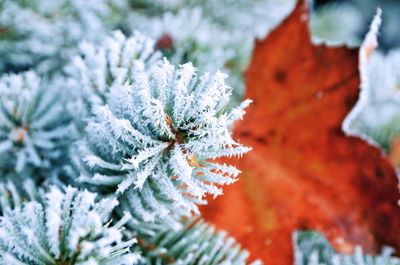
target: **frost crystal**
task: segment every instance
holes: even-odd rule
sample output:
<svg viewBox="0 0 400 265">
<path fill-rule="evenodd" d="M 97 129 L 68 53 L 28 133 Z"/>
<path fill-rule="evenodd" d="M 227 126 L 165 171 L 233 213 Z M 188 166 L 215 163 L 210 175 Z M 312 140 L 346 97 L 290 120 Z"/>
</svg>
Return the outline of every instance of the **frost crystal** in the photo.
<svg viewBox="0 0 400 265">
<path fill-rule="evenodd" d="M 399 90 L 400 86 L 400 50 L 396 49 L 386 54 L 379 52 L 373 52 L 366 68 L 366 73 L 367 79 L 362 81 L 363 102 L 359 106 L 355 114 L 353 119 L 349 125 L 348 131 L 353 134 L 365 136 L 371 139 L 380 145 L 383 149 L 388 150 L 392 138 L 400 133 L 400 94 Z"/>
<path fill-rule="evenodd" d="M 62 0 L 58 1 L 46 0 L 0 0 L 0 56 L 2 59 L 0 62 L 0 71 L 17 71 L 33 65 L 39 72 L 53 71 L 62 67 L 61 66 L 76 50 L 76 46 L 81 40 L 100 41 L 107 31 L 115 27 L 118 20 L 114 11 L 120 9 L 126 5 L 123 0 Z"/>
<path fill-rule="evenodd" d="M 132 3 L 133 9 L 126 18 L 124 25 L 127 32 L 138 30 L 147 34 L 157 40 L 157 48 L 175 65 L 191 62 L 197 67 L 201 73 L 221 70 L 229 74 L 226 83 L 234 89 L 230 106 L 235 106 L 239 104 L 244 93 L 243 73 L 249 61 L 255 37 L 262 38 L 280 22 L 293 8 L 296 1 L 292 0 L 281 0 L 278 6 L 274 0 L 208 0 L 204 1 L 182 0 L 167 1 L 163 0 L 153 1 L 136 1 Z"/>
<path fill-rule="evenodd" d="M 26 72 L 19 74 L 12 74 L 3 76 L 0 80 L 0 169 L 4 171 L 15 171 L 19 173 L 23 173 L 32 169 L 49 170 L 53 172 L 59 172 L 61 167 L 67 160 L 67 155 L 68 145 L 74 137 L 74 128 L 71 122 L 71 118 L 66 111 L 63 103 L 66 100 L 64 91 L 57 85 L 46 80 L 42 80 L 33 72 Z"/>
<path fill-rule="evenodd" d="M 385 265 L 389 264 L 396 265 L 400 264 L 400 259 L 390 256 L 393 254 L 393 250 L 385 247 L 380 255 L 374 256 L 363 254 L 361 247 L 356 247 L 354 253 L 350 255 L 341 254 L 336 252 L 322 234 L 311 231 L 300 231 L 293 234 L 295 265 Z"/>
<path fill-rule="evenodd" d="M 250 150 L 232 139 L 229 129 L 235 120 L 242 118 L 243 110 L 251 101 L 247 100 L 237 108 L 225 113 L 224 108 L 229 100 L 231 89 L 224 82 L 226 75 L 220 72 L 214 74 L 206 73 L 197 78 L 196 69 L 189 63 L 177 68 L 165 60 L 148 67 L 133 67 L 129 69 L 122 67 L 117 72 L 125 74 L 106 85 L 103 101 L 105 105 L 99 104 L 92 104 L 93 116 L 88 120 L 86 141 L 79 146 L 82 157 L 80 180 L 97 186 L 104 191 L 114 191 L 130 198 L 134 206 L 131 212 L 147 221 L 153 221 L 158 216 L 166 216 L 174 208 L 183 209 L 187 214 L 191 211 L 197 212 L 196 203 L 201 203 L 204 196 L 209 193 L 215 196 L 222 194 L 221 188 L 215 185 L 229 184 L 235 182 L 239 171 L 232 166 L 220 165 L 208 160 L 226 156 L 240 156 Z"/>
<path fill-rule="evenodd" d="M 105 38 L 100 47 L 88 42 L 82 42 L 80 46 L 80 55 L 74 57 L 71 64 L 65 70 L 70 75 L 69 86 L 73 88 L 72 91 L 74 100 L 70 105 L 71 110 L 77 113 L 76 120 L 80 123 L 88 116 L 93 105 L 103 105 L 106 99 L 106 95 L 113 86 L 120 86 L 132 82 L 132 73 L 136 71 L 143 71 L 149 68 L 150 65 L 156 64 L 161 61 L 161 54 L 152 50 L 155 44 L 153 40 L 144 36 L 138 32 L 134 32 L 132 36 L 127 39 L 120 31 L 116 31 L 110 36 Z"/>
<path fill-rule="evenodd" d="M 101 265 L 128 265 L 135 264 L 139 257 L 136 253 L 129 253 L 130 246 L 137 240 L 122 241 L 121 227 L 125 222 L 119 222 L 112 226 L 108 223 L 110 212 L 117 204 L 116 199 L 103 199 L 99 202 L 95 202 L 96 194 L 85 191 L 80 192 L 74 188 L 68 187 L 64 193 L 54 187 L 45 196 L 42 204 L 35 201 L 29 202 L 13 210 L 8 210 L 0 219 L 0 264 L 21 264 L 42 265 L 67 264 L 81 265 L 86 264 Z"/>
<path fill-rule="evenodd" d="M 215 231 L 214 227 L 203 220 L 194 218 L 191 218 L 185 222 L 183 227 L 177 231 L 160 231 L 151 237 L 139 238 L 141 244 L 136 247 L 140 250 L 147 264 L 169 264 L 174 265 L 185 264 L 189 265 L 202 264 L 232 264 L 241 265 L 250 264 L 246 261 L 250 254 L 241 248 L 233 238 L 227 236 L 226 231 Z M 249 265 L 258 265 L 263 264 L 259 261 L 255 261 Z"/>
</svg>

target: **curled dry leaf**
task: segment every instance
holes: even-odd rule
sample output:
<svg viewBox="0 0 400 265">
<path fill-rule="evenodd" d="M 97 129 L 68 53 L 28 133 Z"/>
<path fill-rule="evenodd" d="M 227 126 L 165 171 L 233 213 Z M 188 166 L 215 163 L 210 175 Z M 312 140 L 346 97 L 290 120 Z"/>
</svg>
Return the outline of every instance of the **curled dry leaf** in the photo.
<svg viewBox="0 0 400 265">
<path fill-rule="evenodd" d="M 257 42 L 251 63 L 246 74 L 247 92 L 246 98 L 255 100 L 242 122 L 234 127 L 234 134 L 244 145 L 253 147 L 253 151 L 247 154 L 245 159 L 233 161 L 243 172 L 238 182 L 225 190 L 225 194 L 202 208 L 203 216 L 219 228 L 226 230 L 251 252 L 253 259 L 260 258 L 267 264 L 293 264 L 292 232 L 301 229 L 314 229 L 324 233 L 336 249 L 342 252 L 352 252 L 355 245 L 361 245 L 367 253 L 377 253 L 382 245 L 392 246 L 398 251 L 400 247 L 400 207 L 396 204 L 399 198 L 397 176 L 391 163 L 378 148 L 359 138 L 346 135 L 341 129 L 342 122 L 358 99 L 360 82 L 358 50 L 339 47 L 314 46 L 310 41 L 308 26 L 308 1 L 302 1 L 285 21 L 263 41 Z"/>
</svg>

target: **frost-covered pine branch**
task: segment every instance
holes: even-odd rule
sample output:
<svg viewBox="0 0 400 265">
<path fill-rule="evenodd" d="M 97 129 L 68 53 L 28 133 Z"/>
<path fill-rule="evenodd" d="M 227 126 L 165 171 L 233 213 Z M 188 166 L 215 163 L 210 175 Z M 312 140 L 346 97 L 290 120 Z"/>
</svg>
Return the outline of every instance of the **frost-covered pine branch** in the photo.
<svg viewBox="0 0 400 265">
<path fill-rule="evenodd" d="M 177 65 L 191 62 L 199 69 L 201 73 L 206 72 L 215 71 L 219 69 L 229 74 L 227 82 L 230 86 L 234 87 L 235 99 L 239 101 L 233 105 L 239 104 L 244 92 L 244 84 L 242 74 L 249 60 L 253 44 L 253 37 L 243 37 L 243 32 L 228 30 L 215 23 L 208 17 L 204 13 L 201 7 L 183 8 L 176 13 L 167 12 L 160 16 L 150 17 L 145 15 L 141 12 L 131 12 L 127 18 L 125 25 L 130 28 L 126 31 L 137 30 L 147 33 L 156 40 L 156 48 L 162 52 L 164 56 L 168 58 L 170 62 Z"/>
<path fill-rule="evenodd" d="M 355 252 L 350 255 L 340 254 L 336 252 L 322 234 L 311 231 L 300 231 L 293 234 L 293 240 L 295 255 L 295 265 L 390 265 L 396 265 L 400 264 L 400 259 L 390 256 L 393 254 L 393 250 L 389 248 L 385 248 L 381 254 L 376 256 L 367 255 L 363 254 L 361 247 L 356 247 Z"/>
<path fill-rule="evenodd" d="M 39 177 L 43 174 L 47 174 L 58 175 L 62 170 L 64 165 L 68 164 L 68 146 L 71 144 L 74 137 L 74 128 L 71 117 L 66 111 L 65 106 L 66 98 L 65 91 L 58 80 L 50 81 L 46 79 L 42 79 L 32 71 L 24 72 L 25 73 L 5 75 L 0 78 L 0 170 L 4 172 L 16 171 L 19 174 L 32 174 Z"/>
<path fill-rule="evenodd" d="M 214 163 L 207 160 L 225 156 L 240 156 L 250 150 L 233 140 L 229 129 L 235 120 L 242 118 L 243 110 L 251 102 L 247 99 L 238 107 L 227 113 L 223 110 L 229 100 L 231 88 L 225 84 L 226 75 L 220 72 L 214 74 L 206 73 L 197 78 L 196 69 L 190 63 L 176 67 L 165 60 L 146 66 L 141 60 L 132 62 L 127 55 L 128 66 L 137 65 L 130 68 L 126 67 L 121 62 L 115 70 L 119 75 L 109 83 L 103 81 L 106 75 L 101 75 L 98 83 L 104 83 L 102 98 L 98 104 L 92 104 L 92 115 L 86 128 L 87 135 L 85 141 L 81 143 L 79 153 L 83 157 L 78 165 L 81 175 L 80 180 L 99 187 L 104 192 L 116 192 L 125 196 L 132 206 L 132 212 L 143 220 L 152 221 L 158 216 L 166 216 L 173 209 L 180 209 L 187 213 L 197 210 L 196 203 L 201 203 L 204 196 L 208 193 L 217 196 L 223 192 L 217 185 L 231 184 L 235 181 L 239 172 L 235 167 Z M 121 58 L 104 56 L 106 60 L 105 65 L 113 65 L 112 61 Z M 83 89 L 89 91 L 94 87 L 89 81 Z M 121 48 L 117 41 L 113 46 L 116 51 Z M 91 68 L 86 68 L 86 76 L 90 76 Z M 143 49 L 144 54 L 150 54 L 147 49 Z"/>
<path fill-rule="evenodd" d="M 241 246 L 235 242 L 235 240 L 222 231 L 217 232 L 213 226 L 198 218 L 192 217 L 185 222 L 182 228 L 177 231 L 172 230 L 160 231 L 151 236 L 139 238 L 137 248 L 141 252 L 144 259 L 144 264 L 163 264 L 178 265 L 182 264 L 191 265 L 232 264 L 239 265 L 249 264 L 248 259 L 249 253 L 241 248 Z M 262 264 L 259 260 L 250 264 L 255 265 Z"/>
<path fill-rule="evenodd" d="M 222 26 L 226 29 L 239 31 L 245 34 L 253 37 L 264 38 L 267 33 L 283 20 L 286 15 L 293 9 L 296 2 L 295 0 L 281 0 L 278 5 L 275 0 L 205 0 L 201 1 L 193 0 L 154 0 L 150 1 L 136 0 L 130 0 L 133 11 L 137 11 L 148 16 L 159 16 L 163 13 L 171 13 L 175 14 L 184 9 L 193 9 L 200 8 L 204 13 L 204 18 Z"/>
<path fill-rule="evenodd" d="M 183 64 L 191 61 L 201 73 L 220 70 L 229 74 L 227 84 L 234 88 L 231 105 L 235 106 L 239 104 L 244 93 L 243 73 L 249 61 L 255 37 L 262 38 L 281 21 L 292 9 L 296 1 L 292 0 L 283 0 L 278 4 L 273 0 L 216 0 L 197 1 L 187 0 L 176 0 L 172 1 L 157 0 L 153 1 L 131 1 L 132 10 L 127 17 L 123 26 L 126 32 L 137 30 L 145 32 L 158 41 L 156 47 L 174 64 Z"/>
<path fill-rule="evenodd" d="M 79 55 L 74 56 L 71 64 L 66 67 L 66 71 L 70 77 L 68 84 L 71 89 L 72 99 L 70 103 L 71 112 L 75 113 L 75 119 L 81 128 L 86 125 L 85 120 L 90 114 L 91 110 L 94 105 L 104 105 L 106 102 L 106 96 L 111 87 L 117 87 L 123 84 L 132 82 L 132 73 L 136 71 L 146 71 L 151 65 L 155 65 L 161 62 L 161 53 L 154 51 L 155 43 L 153 39 L 149 38 L 138 32 L 134 32 L 131 37 L 127 38 L 119 31 L 115 31 L 109 36 L 105 37 L 101 45 L 97 45 L 89 42 L 82 42 L 79 47 Z"/>
<path fill-rule="evenodd" d="M 96 194 L 85 191 L 79 191 L 75 188 L 69 187 L 63 192 L 53 186 L 43 199 L 43 204 L 35 201 L 25 203 L 22 207 L 18 207 L 13 210 L 8 210 L 0 219 L 0 263 L 16 265 L 55 265 L 59 264 L 78 265 L 129 265 L 136 264 L 139 258 L 138 254 L 129 252 L 130 247 L 135 243 L 136 239 L 123 241 L 122 227 L 129 218 L 129 214 L 111 226 L 110 213 L 118 203 L 115 199 L 103 199 L 96 202 Z"/>
<path fill-rule="evenodd" d="M 35 184 L 31 178 L 21 180 L 14 174 L 7 174 L 0 177 L 0 210 L 1 216 L 5 211 L 20 207 L 26 201 L 40 200 L 40 197 L 38 189 Z"/>
<path fill-rule="evenodd" d="M 83 40 L 100 41 L 110 29 L 114 29 L 119 22 L 127 3 L 123 0 L 62 0 L 58 1 L 46 0 L 0 0 L 0 71 L 17 71 L 30 67 L 34 67 L 41 72 L 53 71 L 59 69 L 62 65 L 74 52 L 78 43 Z"/>
</svg>

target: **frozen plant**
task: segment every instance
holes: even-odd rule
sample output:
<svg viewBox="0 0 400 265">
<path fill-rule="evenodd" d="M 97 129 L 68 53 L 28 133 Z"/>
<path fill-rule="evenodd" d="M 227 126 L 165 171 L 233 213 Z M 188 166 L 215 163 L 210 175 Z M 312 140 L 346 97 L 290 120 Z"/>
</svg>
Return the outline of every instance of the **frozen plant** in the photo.
<svg viewBox="0 0 400 265">
<path fill-rule="evenodd" d="M 110 29 L 114 29 L 120 20 L 123 8 L 126 4 L 124 0 L 62 0 L 58 1 L 46 0 L 0 0 L 0 58 L 0 72 L 7 71 L 19 71 L 28 67 L 34 67 L 42 73 L 49 71 L 53 72 L 61 67 L 75 51 L 77 44 L 83 40 L 99 41 L 107 34 Z"/>
<path fill-rule="evenodd" d="M 358 113 L 350 127 L 351 132 L 357 134 L 368 137 L 381 146 L 384 150 L 388 150 L 392 139 L 400 133 L 400 72 L 400 49 L 395 49 L 386 54 L 379 52 L 373 52 L 366 68 L 368 79 L 363 81 L 363 103 L 360 107 Z"/>
<path fill-rule="evenodd" d="M 174 64 L 183 64 L 191 61 L 199 69 L 200 73 L 213 72 L 219 70 L 228 73 L 227 84 L 234 88 L 232 99 L 228 107 L 239 105 L 244 93 L 244 85 L 243 74 L 249 61 L 255 38 L 264 38 L 293 8 L 296 1 L 292 0 L 282 0 L 278 6 L 274 0 L 218 0 L 194 1 L 190 0 L 184 1 L 166 1 L 162 0 L 150 1 L 136 1 L 131 1 L 132 9 L 123 24 L 127 32 L 134 30 L 145 32 L 157 40 L 156 47 Z"/>
<path fill-rule="evenodd" d="M 374 256 L 363 254 L 361 247 L 356 247 L 356 248 L 353 254 L 349 255 L 337 253 L 330 245 L 323 235 L 317 232 L 309 231 L 298 231 L 293 234 L 294 253 L 295 259 L 295 265 L 389 265 L 400 265 L 400 259 L 390 256 L 393 254 L 393 250 L 389 248 L 384 248 L 381 255 Z"/>
<path fill-rule="evenodd" d="M 229 264 L 242 265 L 249 264 L 247 260 L 249 256 L 248 252 L 242 249 L 240 245 L 232 238 L 227 236 L 227 233 L 223 231 L 215 231 L 214 227 L 203 220 L 194 217 L 185 221 L 183 227 L 177 231 L 169 230 L 162 230 L 151 236 L 143 238 L 139 238 L 139 243 L 136 248 L 142 252 L 144 264 L 164 264 L 177 265 L 181 264 L 194 265 L 221 264 Z M 255 261 L 250 265 L 258 265 L 263 264 L 259 261 Z"/>
<path fill-rule="evenodd" d="M 225 156 L 240 156 L 251 149 L 244 147 L 232 139 L 230 129 L 235 120 L 242 118 L 244 111 L 251 101 L 247 99 L 238 107 L 228 112 L 224 109 L 229 100 L 231 88 L 225 84 L 226 75 L 220 72 L 214 74 L 206 73 L 197 78 L 195 68 L 189 63 L 176 68 L 166 60 L 162 63 L 153 65 L 149 68 L 135 68 L 127 78 L 119 79 L 106 89 L 110 92 L 105 94 L 105 105 L 93 104 L 93 115 L 89 120 L 86 129 L 87 134 L 84 142 L 79 145 L 82 163 L 79 163 L 81 176 L 80 180 L 96 186 L 104 192 L 111 192 L 127 196 L 132 205 L 132 213 L 147 221 L 153 221 L 155 217 L 168 215 L 172 208 L 181 210 L 186 214 L 193 211 L 198 213 L 196 203 L 201 203 L 204 196 L 208 193 L 216 196 L 223 193 L 221 189 L 215 185 L 233 184 L 240 171 L 234 167 L 214 162 L 210 160 Z"/>
<path fill-rule="evenodd" d="M 226 30 L 230 30 L 240 32 L 246 36 L 263 38 L 289 14 L 296 4 L 296 0 L 281 0 L 278 5 L 275 0 L 205 0 L 201 1 L 193 0 L 154 0 L 150 1 L 138 0 L 130 0 L 132 9 L 148 16 L 159 16 L 164 13 L 171 13 L 175 14 L 184 9 L 195 9 L 200 8 L 204 15 L 204 19 L 209 20 L 214 24 L 222 26 Z M 175 29 L 178 31 L 183 29 Z"/>
<path fill-rule="evenodd" d="M 28 200 L 31 201 L 35 200 L 38 201 L 40 200 L 39 192 L 40 188 L 38 189 L 32 179 L 28 178 L 22 181 L 18 177 L 13 174 L 6 175 L 0 176 L 0 213 L 4 214 L 5 211 L 13 209 L 17 207 L 21 207 L 24 201 Z"/>
<path fill-rule="evenodd" d="M 79 49 L 79 54 L 74 57 L 71 64 L 66 67 L 66 71 L 70 77 L 68 83 L 71 88 L 73 100 L 69 102 L 71 111 L 76 113 L 75 119 L 81 128 L 85 126 L 84 120 L 90 115 L 90 111 L 94 105 L 104 105 L 106 101 L 106 96 L 111 87 L 120 85 L 127 82 L 132 82 L 132 74 L 136 71 L 144 71 L 151 66 L 161 62 L 161 53 L 154 51 L 155 41 L 138 32 L 134 32 L 132 36 L 128 38 L 123 35 L 121 31 L 115 31 L 109 36 L 105 37 L 101 46 L 88 42 L 81 42 Z"/>
<path fill-rule="evenodd" d="M 26 203 L 21 207 L 6 211 L 4 216 L 0 217 L 0 263 L 16 265 L 54 265 L 58 264 L 81 265 L 130 265 L 135 264 L 139 258 L 138 254 L 129 252 L 129 248 L 135 243 L 137 239 L 132 239 L 128 241 L 123 241 L 123 235 L 120 229 L 129 218 L 129 214 L 111 226 L 110 213 L 118 203 L 115 199 L 102 199 L 96 203 L 96 194 L 85 191 L 79 191 L 75 188 L 67 187 L 65 193 L 54 187 L 43 197 L 43 204 L 35 201 Z"/>
<path fill-rule="evenodd" d="M 361 43 L 362 30 L 364 25 L 363 23 L 361 11 L 353 5 L 349 3 L 333 3 L 331 4 L 326 4 L 321 7 L 316 9 L 311 13 L 310 26 L 312 40 L 316 43 L 324 42 L 330 45 L 336 46 L 345 44 L 351 47 L 359 46 Z"/>
<path fill-rule="evenodd" d="M 66 98 L 65 91 L 57 79 L 53 82 L 38 76 L 32 71 L 16 74 L 5 75 L 0 78 L 0 169 L 3 172 L 15 172 L 28 175 L 34 172 L 36 176 L 43 173 L 50 174 L 57 174 L 62 171 L 62 167 L 68 162 L 68 145 L 70 145 L 74 136 L 74 128 L 71 117 L 66 111 L 65 107 Z"/>
<path fill-rule="evenodd" d="M 248 62 L 253 44 L 253 38 L 244 38 L 242 32 L 228 30 L 215 23 L 208 17 L 204 15 L 201 7 L 196 7 L 192 9 L 180 9 L 176 14 L 169 12 L 164 13 L 162 17 L 149 17 L 137 12 L 131 12 L 126 24 L 132 29 L 138 30 L 142 32 L 146 32 L 157 41 L 155 44 L 156 48 L 166 56 L 170 62 L 177 65 L 191 62 L 197 67 L 201 73 L 212 71 L 219 69 L 229 74 L 227 83 L 234 88 L 233 92 L 238 96 L 233 99 L 240 101 L 243 94 L 244 87 L 242 74 Z"/>
<path fill-rule="evenodd" d="M 311 1 L 315 7 L 311 14 L 310 26 L 312 34 L 313 41 L 320 42 L 324 42 L 330 45 L 340 45 L 359 46 L 363 40 L 365 34 L 368 30 L 370 20 L 374 15 L 378 6 L 383 10 L 382 15 L 383 24 L 380 27 L 379 41 L 381 50 L 386 50 L 397 49 L 400 44 L 400 37 L 397 26 L 400 22 L 400 6 L 398 0 L 388 0 L 384 1 L 370 0 L 349 0 L 347 1 L 325 1 L 326 3 L 320 4 L 319 1 Z"/>
</svg>

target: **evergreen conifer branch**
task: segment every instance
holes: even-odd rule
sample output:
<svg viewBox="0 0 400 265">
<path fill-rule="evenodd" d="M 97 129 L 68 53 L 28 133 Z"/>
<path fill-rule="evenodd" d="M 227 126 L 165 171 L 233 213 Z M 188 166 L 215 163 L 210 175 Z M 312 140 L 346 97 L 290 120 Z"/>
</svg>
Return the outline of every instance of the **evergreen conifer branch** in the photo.
<svg viewBox="0 0 400 265">
<path fill-rule="evenodd" d="M 6 211 L 4 216 L 0 217 L 0 264 L 26 265 L 101 265 L 128 265 L 135 264 L 139 258 L 138 254 L 128 252 L 130 248 L 137 240 L 123 241 L 121 229 L 125 222 L 129 219 L 129 215 L 111 226 L 109 217 L 112 210 L 119 203 L 114 199 L 103 199 L 96 202 L 96 194 L 85 191 L 80 191 L 71 187 L 67 187 L 64 193 L 57 188 L 53 186 L 43 199 L 43 204 L 35 201 L 26 203 L 21 207 Z"/>
<path fill-rule="evenodd" d="M 143 32 L 148 32 L 149 36 L 157 40 L 155 47 L 165 55 L 171 63 L 176 65 L 191 62 L 199 69 L 200 73 L 209 72 L 213 72 L 219 69 L 229 74 L 226 83 L 234 88 L 233 93 L 234 106 L 240 103 L 244 90 L 244 85 L 242 73 L 247 65 L 253 44 L 253 36 L 243 37 L 250 33 L 237 30 L 228 30 L 208 17 L 208 13 L 198 6 L 185 6 L 176 12 L 166 12 L 160 17 L 159 15 L 154 17 L 144 15 L 141 10 L 135 10 L 128 15 L 125 24 L 129 31 L 136 30 Z"/>
<path fill-rule="evenodd" d="M 72 118 L 65 109 L 66 95 L 64 90 L 56 81 L 52 82 L 46 79 L 42 79 L 32 71 L 24 72 L 25 73 L 5 75 L 0 78 L 0 170 L 5 174 L 13 171 L 20 175 L 34 175 L 41 175 L 45 170 L 47 175 L 57 175 L 63 170 L 63 166 L 69 163 L 68 158 L 68 148 L 75 136 L 75 128 L 72 123 Z"/>
<path fill-rule="evenodd" d="M 80 180 L 100 188 L 101 192 L 115 192 L 120 195 L 124 194 L 124 200 L 128 200 L 133 207 L 129 207 L 130 212 L 138 218 L 147 221 L 154 221 L 156 217 L 165 217 L 174 209 L 184 210 L 182 213 L 197 212 L 197 203 L 203 203 L 202 198 L 208 193 L 216 196 L 222 193 L 221 189 L 215 185 L 233 184 L 239 172 L 235 167 L 209 162 L 208 160 L 224 156 L 241 156 L 249 150 L 233 140 L 229 129 L 235 120 L 243 118 L 244 110 L 251 101 L 247 99 L 238 107 L 228 112 L 223 110 L 231 95 L 231 88 L 225 84 L 226 75 L 220 72 L 214 74 L 206 73 L 198 77 L 195 68 L 190 63 L 176 67 L 170 64 L 166 59 L 160 62 L 158 53 L 154 51 L 150 41 L 138 34 L 130 39 L 125 39 L 121 33 L 116 32 L 105 44 L 104 49 L 86 45 L 87 56 L 76 59 L 83 82 L 86 99 L 91 97 L 97 100 L 87 100 L 92 109 L 92 114 L 87 121 L 85 141 L 79 143 L 79 151 L 81 158 L 77 163 L 81 175 Z M 99 68 L 87 66 L 91 64 L 96 65 L 96 61 L 100 61 Z"/>
<path fill-rule="evenodd" d="M 241 248 L 241 246 L 235 242 L 233 238 L 228 237 L 224 231 L 217 232 L 214 227 L 203 220 L 196 217 L 193 217 L 184 222 L 183 226 L 178 231 L 170 230 L 162 230 L 151 236 L 139 238 L 136 248 L 141 252 L 145 262 L 142 264 L 171 265 L 229 265 L 242 265 L 249 264 L 247 261 L 249 253 Z M 250 264 L 252 265 L 260 265 L 261 261 L 257 261 Z"/>
<path fill-rule="evenodd" d="M 11 210 L 17 207 L 21 207 L 24 201 L 40 201 L 40 193 L 37 188 L 32 178 L 28 178 L 21 180 L 13 174 L 0 177 L 0 212 L 2 215 L 6 211 Z"/>
<path fill-rule="evenodd" d="M 76 51 L 77 44 L 83 40 L 100 41 L 110 30 L 114 29 L 121 19 L 128 3 L 122 0 L 61 0 L 55 2 L 51 0 L 0 0 L 0 59 L 0 73 L 7 70 L 18 71 L 33 67 L 41 73 L 55 72 L 61 68 Z"/>
<path fill-rule="evenodd" d="M 363 254 L 361 247 L 357 246 L 353 254 L 349 255 L 337 253 L 330 245 L 323 235 L 317 232 L 311 231 L 300 231 L 293 233 L 293 239 L 295 258 L 295 265 L 390 265 L 396 265 L 400 264 L 400 259 L 390 256 L 393 254 L 393 250 L 385 247 L 381 255 L 374 256 Z"/>
<path fill-rule="evenodd" d="M 175 65 L 191 62 L 199 69 L 200 73 L 209 72 L 220 70 L 229 74 L 227 84 L 234 88 L 233 95 L 229 107 L 239 105 L 244 93 L 244 86 L 243 73 L 249 61 L 253 47 L 255 37 L 262 38 L 291 12 L 296 0 L 281 0 L 278 6 L 274 0 L 234 0 L 209 0 L 205 1 L 181 0 L 164 0 L 146 1 L 136 0 L 131 2 L 132 9 L 124 20 L 123 27 L 126 32 L 138 30 L 157 40 L 156 47 Z"/>
<path fill-rule="evenodd" d="M 152 65 L 158 64 L 161 60 L 161 54 L 153 50 L 155 43 L 153 40 L 136 31 L 132 36 L 128 38 L 120 31 L 115 31 L 109 36 L 104 38 L 102 45 L 98 45 L 88 42 L 81 42 L 79 49 L 79 54 L 73 58 L 71 63 L 65 69 L 69 76 L 69 85 L 72 89 L 72 99 L 70 105 L 71 109 L 77 114 L 75 118 L 80 127 L 86 127 L 85 120 L 90 114 L 92 108 L 97 105 L 102 105 L 106 104 L 106 96 L 112 87 L 117 87 L 132 83 L 132 73 L 136 71 L 142 71 L 147 69 Z"/>
<path fill-rule="evenodd" d="M 262 37 L 287 15 L 296 1 L 290 0 L 236 0 L 0 0 L 0 264 L 21 265 L 84 265 L 162 264 L 247 265 L 248 253 L 224 232 L 215 231 L 211 224 L 192 216 L 199 204 L 206 204 L 205 195 L 222 195 L 222 186 L 235 182 L 240 171 L 231 165 L 219 164 L 215 159 L 226 156 L 240 156 L 251 150 L 232 139 L 230 129 L 235 121 L 242 118 L 250 100 L 239 103 L 244 92 L 243 72 L 247 65 L 255 37 Z M 369 81 L 363 83 L 364 106 L 347 131 L 370 137 L 388 151 L 392 137 L 400 133 L 399 98 L 399 50 L 392 50 L 386 54 L 372 53 L 368 70 Z M 389 251 L 378 257 L 363 255 L 358 247 L 354 255 L 340 255 L 333 250 L 322 236 L 299 232 L 294 235 L 296 265 L 331 265 L 346 264 L 369 265 L 400 264 L 399 259 L 390 257 Z M 327 5 L 311 15 L 311 28 L 319 39 L 356 45 L 362 25 L 361 17 L 351 4 Z M 341 23 L 333 24 L 338 15 L 344 15 Z M 345 31 L 337 26 L 347 24 Z"/>
</svg>

